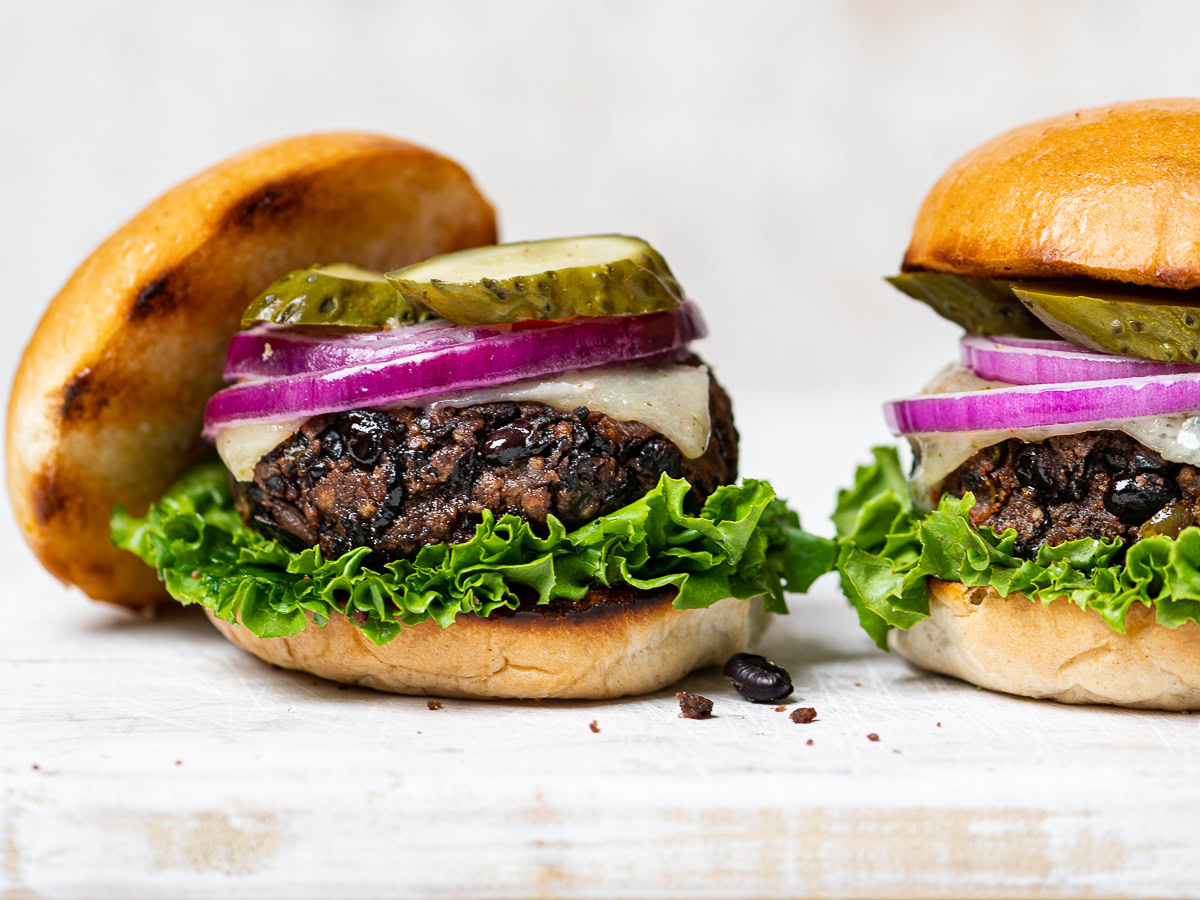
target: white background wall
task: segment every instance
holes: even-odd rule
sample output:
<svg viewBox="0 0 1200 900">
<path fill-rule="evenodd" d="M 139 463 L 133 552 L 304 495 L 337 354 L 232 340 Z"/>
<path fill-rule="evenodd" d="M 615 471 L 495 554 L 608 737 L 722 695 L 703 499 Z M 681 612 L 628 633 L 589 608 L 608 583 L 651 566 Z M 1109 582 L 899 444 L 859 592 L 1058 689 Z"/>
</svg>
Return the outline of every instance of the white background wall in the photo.
<svg viewBox="0 0 1200 900">
<path fill-rule="evenodd" d="M 323 128 L 374 128 L 423 142 L 464 162 L 500 210 L 502 233 L 508 239 L 603 231 L 640 233 L 662 248 L 682 282 L 707 312 L 714 334 L 704 350 L 739 403 L 746 474 L 769 475 L 819 529 L 836 490 L 870 441 L 885 438 L 878 402 L 913 389 L 954 352 L 956 329 L 880 282 L 902 255 L 923 192 L 954 158 L 1000 130 L 1049 114 L 1120 99 L 1200 93 L 1200 63 L 1192 45 L 1200 27 L 1200 4 L 1087 2 L 605 2 L 101 2 L 3 1 L 0 6 L 0 234 L 5 320 L 0 336 L 3 391 L 43 306 L 91 248 L 150 199 L 185 176 L 255 142 Z M 26 560 L 8 515 L 0 515 L 0 546 Z"/>
</svg>

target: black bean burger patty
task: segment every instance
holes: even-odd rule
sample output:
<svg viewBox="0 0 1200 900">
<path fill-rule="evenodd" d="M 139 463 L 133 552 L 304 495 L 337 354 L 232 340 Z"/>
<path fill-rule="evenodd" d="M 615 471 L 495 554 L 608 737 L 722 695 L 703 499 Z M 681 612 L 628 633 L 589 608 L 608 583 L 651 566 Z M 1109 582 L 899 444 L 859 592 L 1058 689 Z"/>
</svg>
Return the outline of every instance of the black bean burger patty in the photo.
<svg viewBox="0 0 1200 900">
<path fill-rule="evenodd" d="M 1147 533 L 1175 534 L 1195 521 L 1200 508 L 1200 473 L 1194 466 L 1173 463 L 1119 431 L 1098 431 L 1050 438 L 1038 444 L 1014 439 L 983 449 L 956 470 L 943 484 L 943 491 L 958 496 L 971 491 L 977 502 L 970 515 L 974 526 L 989 526 L 1000 532 L 1012 527 L 1018 534 L 1015 550 L 1020 557 L 1033 558 L 1042 543 L 1053 545 L 1081 538 L 1119 538 L 1131 544 Z"/>
<path fill-rule="evenodd" d="M 661 474 L 686 478 L 694 488 L 688 498 L 694 510 L 719 486 L 736 481 L 738 450 L 729 397 L 710 376 L 711 439 L 704 456 L 687 460 L 673 442 L 642 423 L 619 421 L 584 408 L 563 412 L 538 403 L 493 402 L 459 409 L 357 410 L 311 418 L 296 434 L 258 461 L 252 482 L 233 484 L 238 511 L 251 526 L 294 547 L 319 545 L 327 559 L 366 545 L 383 559 L 411 557 L 424 545 L 469 541 L 486 508 L 498 516 L 515 513 L 544 534 L 547 516 L 553 514 L 570 530 L 635 501 L 656 485 Z"/>
</svg>

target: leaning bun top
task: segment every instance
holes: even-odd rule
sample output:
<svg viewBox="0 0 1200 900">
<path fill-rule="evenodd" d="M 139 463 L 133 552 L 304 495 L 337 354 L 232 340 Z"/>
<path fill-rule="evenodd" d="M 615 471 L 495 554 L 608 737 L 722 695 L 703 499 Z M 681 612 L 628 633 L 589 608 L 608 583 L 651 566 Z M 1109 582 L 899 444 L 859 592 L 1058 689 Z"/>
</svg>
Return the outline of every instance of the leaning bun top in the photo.
<svg viewBox="0 0 1200 900">
<path fill-rule="evenodd" d="M 1121 103 L 1075 112 L 1023 126 L 996 137 L 954 163 L 931 190 L 921 207 L 904 261 L 904 270 L 930 270 L 974 276 L 1008 278 L 1085 277 L 1177 289 L 1200 288 L 1200 103 L 1197 99 L 1169 99 Z"/>
<path fill-rule="evenodd" d="M 11 395 L 7 428 L 7 479 L 16 518 L 28 542 L 49 572 L 98 599 L 134 606 L 151 604 L 165 596 L 151 568 L 109 545 L 108 521 L 114 503 L 140 514 L 203 449 L 200 433 L 203 406 L 219 386 L 226 347 L 248 302 L 278 275 L 317 262 L 345 261 L 380 270 L 405 265 L 444 252 L 496 241 L 494 212 L 461 167 L 450 160 L 412 144 L 373 134 L 329 133 L 284 140 L 234 156 L 165 193 L 110 237 L 84 262 L 49 306 L 22 358 Z"/>
</svg>

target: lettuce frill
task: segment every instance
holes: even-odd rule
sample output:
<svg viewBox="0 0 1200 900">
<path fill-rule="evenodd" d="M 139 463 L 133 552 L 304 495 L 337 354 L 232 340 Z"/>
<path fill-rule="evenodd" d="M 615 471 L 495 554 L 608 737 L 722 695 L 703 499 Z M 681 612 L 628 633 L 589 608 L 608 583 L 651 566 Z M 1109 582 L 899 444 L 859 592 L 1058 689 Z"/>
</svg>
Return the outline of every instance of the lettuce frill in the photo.
<svg viewBox="0 0 1200 900">
<path fill-rule="evenodd" d="M 889 628 L 908 629 L 929 616 L 927 582 L 932 578 L 994 588 L 1001 596 L 1017 592 L 1046 604 L 1063 596 L 1082 608 L 1095 610 L 1114 631 L 1124 632 L 1127 613 L 1134 602 L 1154 608 L 1157 623 L 1172 628 L 1190 621 L 1200 624 L 1200 528 L 1188 527 L 1176 539 L 1153 535 L 1125 547 L 1120 540 L 1082 539 L 1040 548 L 1035 559 L 1027 560 L 1013 554 L 1017 533 L 1011 529 L 999 534 L 988 528 L 973 528 L 968 517 L 975 497 L 943 495 L 937 508 L 927 514 L 914 509 L 895 448 L 877 447 L 871 464 L 858 468 L 853 488 L 841 491 L 833 518 L 838 533 L 836 565 L 845 594 L 857 611 L 861 626 L 885 650 Z"/>
<path fill-rule="evenodd" d="M 634 503 L 570 532 L 551 515 L 546 535 L 538 536 L 523 519 L 508 514 L 497 520 L 486 510 L 473 538 L 461 544 L 426 546 L 414 558 L 373 566 L 368 548 L 359 548 L 327 561 L 317 547 L 297 552 L 248 528 L 234 509 L 223 465 L 207 463 L 191 468 L 143 518 L 113 510 L 112 542 L 155 567 L 169 594 L 183 604 L 200 604 L 222 620 L 238 622 L 263 639 L 297 634 L 312 621 L 323 626 L 334 612 L 346 615 L 376 644 L 387 644 L 404 626 L 432 620 L 445 628 L 460 614 L 486 616 L 500 607 L 515 609 L 523 596 L 544 604 L 556 599 L 579 600 L 594 586 L 627 586 L 639 589 L 675 588 L 678 609 L 703 608 L 729 596 L 745 599 L 761 596 L 768 611 L 785 612 L 784 591 L 802 592 L 834 564 L 834 542 L 803 532 L 799 520 L 766 482 L 751 480 L 717 489 L 694 517 L 683 510 L 689 483 L 663 475 L 656 487 Z"/>
</svg>

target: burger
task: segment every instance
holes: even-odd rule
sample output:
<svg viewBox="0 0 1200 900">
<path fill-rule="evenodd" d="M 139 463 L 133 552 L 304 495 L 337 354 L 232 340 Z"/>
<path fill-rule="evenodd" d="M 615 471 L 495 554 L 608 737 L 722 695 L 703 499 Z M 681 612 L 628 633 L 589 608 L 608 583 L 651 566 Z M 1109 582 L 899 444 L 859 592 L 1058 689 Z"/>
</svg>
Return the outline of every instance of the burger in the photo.
<svg viewBox="0 0 1200 900">
<path fill-rule="evenodd" d="M 784 589 L 801 590 L 832 562 L 833 543 L 810 537 L 765 481 L 737 480 L 738 440 L 728 397 L 691 345 L 705 334 L 704 320 L 656 249 L 640 239 L 614 234 L 496 246 L 494 211 L 461 167 L 434 153 L 378 134 L 330 133 L 282 141 L 231 158 L 163 195 L 101 245 L 52 301 L 20 363 L 8 415 L 8 483 L 17 520 L 47 570 L 97 600 L 150 609 L 167 599 L 201 607 L 223 636 L 272 664 L 388 691 L 449 696 L 606 698 L 652 691 L 750 646 L 769 611 L 784 612 Z"/>
<path fill-rule="evenodd" d="M 958 359 L 917 394 L 885 405 L 887 421 L 913 448 L 913 469 L 905 476 L 894 448 L 876 448 L 872 464 L 859 468 L 853 488 L 841 492 L 834 519 L 840 539 L 836 568 L 863 627 L 881 647 L 890 647 L 914 663 L 997 691 L 1069 702 L 1180 710 L 1200 708 L 1200 211 L 1200 100 L 1177 99 L 1116 104 L 1048 119 L 1000 135 L 951 165 L 922 204 L 895 286 L 964 328 Z"/>
</svg>

